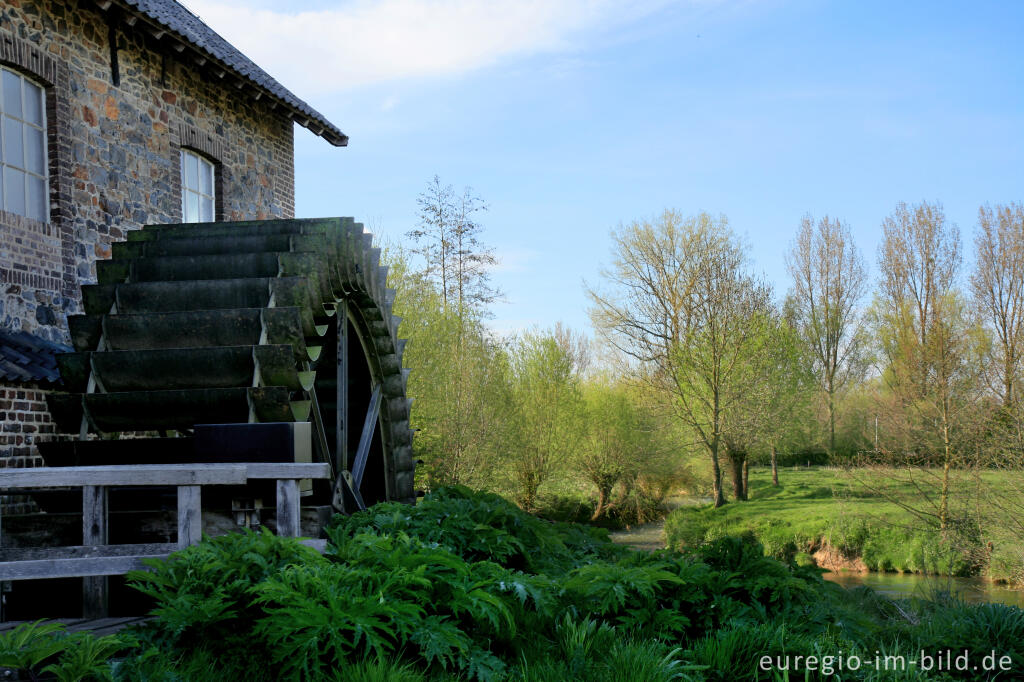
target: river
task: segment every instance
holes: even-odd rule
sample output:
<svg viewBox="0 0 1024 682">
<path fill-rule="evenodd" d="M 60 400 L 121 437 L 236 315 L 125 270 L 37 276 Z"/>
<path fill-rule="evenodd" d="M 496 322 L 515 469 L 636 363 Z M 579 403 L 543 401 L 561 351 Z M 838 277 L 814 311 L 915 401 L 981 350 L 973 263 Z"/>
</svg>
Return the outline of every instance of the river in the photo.
<svg viewBox="0 0 1024 682">
<path fill-rule="evenodd" d="M 880 594 L 893 598 L 905 598 L 915 596 L 926 597 L 938 590 L 956 592 L 967 603 L 996 602 L 1013 605 L 1024 608 L 1024 590 L 993 584 L 980 578 L 966 578 L 890 573 L 859 573 L 841 572 L 824 574 L 825 578 L 845 587 L 868 586 Z"/>
</svg>

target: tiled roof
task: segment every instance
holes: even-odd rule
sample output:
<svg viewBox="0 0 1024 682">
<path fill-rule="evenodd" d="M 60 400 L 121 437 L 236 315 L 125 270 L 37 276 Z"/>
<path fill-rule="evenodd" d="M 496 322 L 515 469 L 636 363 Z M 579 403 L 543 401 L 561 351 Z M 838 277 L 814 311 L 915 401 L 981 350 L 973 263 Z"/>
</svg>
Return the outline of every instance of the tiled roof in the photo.
<svg viewBox="0 0 1024 682">
<path fill-rule="evenodd" d="M 57 366 L 55 354 L 73 351 L 70 346 L 48 341 L 24 332 L 7 332 L 0 330 L 0 381 L 55 383 L 60 382 L 60 375 Z"/>
<path fill-rule="evenodd" d="M 225 67 L 282 103 L 296 114 L 296 121 L 335 146 L 346 146 L 349 138 L 322 115 L 288 90 L 208 26 L 198 17 L 174 0 L 122 0 L 119 4 L 131 12 L 136 13 L 174 34 L 206 57 L 211 57 Z"/>
</svg>

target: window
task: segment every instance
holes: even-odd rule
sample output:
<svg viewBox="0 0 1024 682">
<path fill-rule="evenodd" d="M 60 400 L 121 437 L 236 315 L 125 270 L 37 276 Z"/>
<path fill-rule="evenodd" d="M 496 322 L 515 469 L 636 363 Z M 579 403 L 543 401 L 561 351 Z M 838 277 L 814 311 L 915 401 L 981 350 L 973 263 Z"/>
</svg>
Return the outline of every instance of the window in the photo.
<svg viewBox="0 0 1024 682">
<path fill-rule="evenodd" d="M 183 222 L 212 222 L 215 218 L 215 194 L 214 185 L 215 169 L 213 163 L 191 151 L 183 149 L 181 153 L 182 195 L 182 210 Z"/>
<path fill-rule="evenodd" d="M 48 221 L 47 155 L 46 150 L 44 93 L 43 88 L 16 72 L 0 66 L 0 165 L 2 169 L 2 182 L 0 186 L 2 197 L 0 204 L 4 210 L 44 222 Z"/>
</svg>

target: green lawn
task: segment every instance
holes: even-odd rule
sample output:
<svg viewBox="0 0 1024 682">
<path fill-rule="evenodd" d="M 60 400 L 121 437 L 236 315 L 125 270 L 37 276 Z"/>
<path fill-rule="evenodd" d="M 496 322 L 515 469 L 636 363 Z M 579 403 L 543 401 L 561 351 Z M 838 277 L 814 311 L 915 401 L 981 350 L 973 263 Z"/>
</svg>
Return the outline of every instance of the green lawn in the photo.
<svg viewBox="0 0 1024 682">
<path fill-rule="evenodd" d="M 966 575 L 982 574 L 998 580 L 1019 581 L 1024 550 L 1019 539 L 1006 535 L 1007 530 L 996 523 L 976 520 L 977 502 L 994 490 L 1017 497 L 1024 488 L 1024 473 L 985 472 L 979 476 L 959 473 L 952 507 L 958 533 L 944 535 L 934 530 L 934 521 L 902 507 L 898 501 L 928 513 L 937 506 L 938 477 L 929 472 L 918 472 L 911 481 L 905 472 L 856 469 L 797 468 L 780 470 L 780 487 L 772 487 L 768 469 L 752 469 L 750 476 L 750 500 L 716 509 L 706 506 L 676 509 L 666 521 L 666 542 L 671 546 L 692 545 L 724 535 L 754 534 L 772 556 L 810 562 L 810 554 L 826 545 L 849 558 L 860 558 L 870 570 Z M 992 552 L 986 545 L 993 542 Z"/>
</svg>

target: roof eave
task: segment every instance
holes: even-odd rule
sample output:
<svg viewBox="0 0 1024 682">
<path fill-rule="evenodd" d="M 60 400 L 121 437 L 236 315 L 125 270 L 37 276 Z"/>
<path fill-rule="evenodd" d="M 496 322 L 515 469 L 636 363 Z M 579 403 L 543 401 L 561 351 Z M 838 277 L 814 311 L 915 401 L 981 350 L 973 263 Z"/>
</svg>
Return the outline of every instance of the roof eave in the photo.
<svg viewBox="0 0 1024 682">
<path fill-rule="evenodd" d="M 97 0 L 96 6 L 104 12 L 115 6 L 136 20 L 129 22 L 130 27 L 141 21 L 148 25 L 150 34 L 157 40 L 165 40 L 168 36 L 175 42 L 168 46 L 180 54 L 187 50 L 196 55 L 195 61 L 199 67 L 207 66 L 215 71 L 219 71 L 221 79 L 231 72 L 242 84 L 255 91 L 252 95 L 257 99 L 266 96 L 271 102 L 271 108 L 283 107 L 288 113 L 291 120 L 306 128 L 333 146 L 346 147 L 350 138 L 321 116 L 313 116 L 279 96 L 206 50 L 194 44 L 186 37 L 137 8 L 121 1 L 105 0 Z"/>
</svg>

